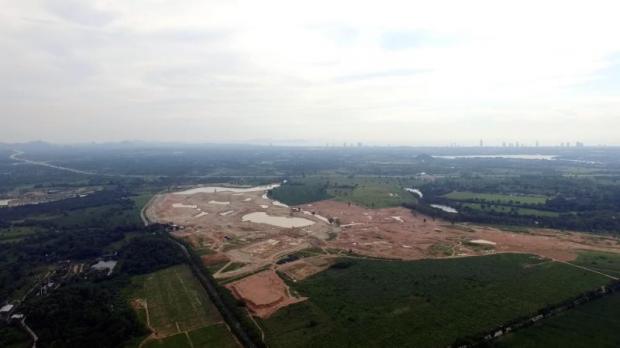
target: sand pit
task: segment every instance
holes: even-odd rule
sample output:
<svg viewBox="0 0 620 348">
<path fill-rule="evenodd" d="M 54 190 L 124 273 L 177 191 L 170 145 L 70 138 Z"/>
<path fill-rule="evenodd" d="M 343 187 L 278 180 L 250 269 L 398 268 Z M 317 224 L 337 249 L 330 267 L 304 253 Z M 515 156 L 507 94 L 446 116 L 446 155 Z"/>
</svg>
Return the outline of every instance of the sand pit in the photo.
<svg viewBox="0 0 620 348">
<path fill-rule="evenodd" d="M 209 204 L 222 205 L 228 205 L 231 203 L 227 201 L 218 201 L 212 200 L 208 202 Z"/>
<path fill-rule="evenodd" d="M 242 217 L 242 221 L 246 221 L 263 224 L 267 224 L 279 227 L 289 228 L 298 227 L 303 227 L 312 225 L 314 222 L 310 220 L 302 218 L 295 217 L 275 216 L 269 215 L 264 212 L 255 212 L 253 213 L 247 214 Z"/>
<path fill-rule="evenodd" d="M 497 243 L 490 241 L 479 239 L 475 239 L 477 240 L 472 240 L 468 241 L 468 243 L 482 245 L 489 245 L 493 246 L 497 245 Z"/>
<path fill-rule="evenodd" d="M 198 218 L 208 215 L 208 213 L 206 212 L 202 212 L 198 213 L 198 214 L 194 216 L 194 218 Z"/>
<path fill-rule="evenodd" d="M 196 205 L 190 205 L 179 203 L 175 203 L 171 206 L 174 208 L 185 208 L 196 209 L 199 207 Z"/>
<path fill-rule="evenodd" d="M 281 278 L 272 270 L 268 270 L 247 277 L 238 281 L 225 285 L 231 291 L 236 298 L 243 301 L 252 314 L 262 318 L 267 318 L 279 309 L 292 304 L 305 300 L 307 298 L 298 298 L 291 295 L 289 289 Z"/>
</svg>

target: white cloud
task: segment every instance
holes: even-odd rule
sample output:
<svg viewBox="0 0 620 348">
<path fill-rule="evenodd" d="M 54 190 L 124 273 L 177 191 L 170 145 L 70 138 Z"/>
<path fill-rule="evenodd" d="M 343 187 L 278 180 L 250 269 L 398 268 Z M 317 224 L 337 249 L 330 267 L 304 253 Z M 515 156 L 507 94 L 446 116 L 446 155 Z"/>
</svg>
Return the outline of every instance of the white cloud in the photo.
<svg viewBox="0 0 620 348">
<path fill-rule="evenodd" d="M 480 139 L 540 138 L 553 142 L 580 139 L 591 143 L 618 142 L 611 130 L 620 126 L 616 116 L 620 107 L 617 84 L 601 78 L 601 74 L 618 64 L 620 22 L 616 18 L 620 5 L 613 1 L 391 1 L 371 2 L 349 1 L 116 1 L 24 1 L 5 3 L 0 28 L 0 43 L 8 53 L 0 62 L 0 73 L 5 81 L 0 86 L 0 116 L 7 126 L 0 129 L 0 137 L 9 141 L 39 138 L 57 141 L 95 141 L 130 139 L 202 141 L 240 141 L 257 138 L 303 138 L 318 141 L 355 141 L 408 144 L 465 142 Z"/>
</svg>

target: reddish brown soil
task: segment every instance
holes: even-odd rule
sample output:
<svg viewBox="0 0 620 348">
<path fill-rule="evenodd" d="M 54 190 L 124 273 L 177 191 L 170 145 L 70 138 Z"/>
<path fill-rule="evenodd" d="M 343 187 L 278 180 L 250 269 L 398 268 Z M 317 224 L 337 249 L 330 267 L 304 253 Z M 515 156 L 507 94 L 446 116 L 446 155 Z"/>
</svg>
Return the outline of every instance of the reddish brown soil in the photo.
<svg viewBox="0 0 620 348">
<path fill-rule="evenodd" d="M 224 263 L 225 262 L 229 262 L 230 260 L 225 254 L 221 253 L 215 253 L 217 254 L 206 255 L 202 256 L 202 261 L 205 266 L 207 266 Z"/>
<path fill-rule="evenodd" d="M 510 232 L 488 227 L 471 225 L 451 225 L 447 222 L 433 219 L 403 208 L 369 209 L 340 202 L 328 200 L 302 206 L 306 209 L 311 209 L 324 216 L 338 218 L 341 225 L 341 230 L 336 239 L 326 243 L 329 247 L 369 256 L 412 260 L 433 257 L 484 255 L 495 252 L 519 252 L 536 254 L 545 257 L 565 261 L 574 259 L 580 250 L 594 250 L 620 252 L 620 243 L 617 239 L 605 237 L 594 237 L 590 235 L 574 232 L 566 233 L 552 230 L 532 229 L 525 233 Z M 483 248 L 468 244 L 469 240 L 481 239 L 497 243 L 493 248 Z M 437 249 L 448 250 L 449 254 L 437 253 Z"/>
<path fill-rule="evenodd" d="M 248 309 L 255 315 L 262 318 L 267 318 L 281 308 L 304 300 L 307 298 L 298 298 L 291 296 L 288 288 L 282 279 L 272 270 L 268 270 L 244 278 L 226 285 L 227 288 L 231 290 L 233 294 L 236 298 L 245 302 Z"/>
</svg>

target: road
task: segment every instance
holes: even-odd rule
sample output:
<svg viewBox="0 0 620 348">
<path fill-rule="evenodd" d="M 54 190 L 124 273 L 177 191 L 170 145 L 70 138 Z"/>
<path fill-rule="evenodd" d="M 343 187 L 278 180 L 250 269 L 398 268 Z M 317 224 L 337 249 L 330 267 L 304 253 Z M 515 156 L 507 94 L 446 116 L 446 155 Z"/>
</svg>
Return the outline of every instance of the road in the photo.
<svg viewBox="0 0 620 348">
<path fill-rule="evenodd" d="M 243 327 L 232 311 L 231 312 L 222 299 L 216 287 L 217 286 L 212 279 L 210 279 L 203 274 L 200 266 L 196 264 L 195 260 L 190 254 L 186 247 L 182 244 L 170 237 L 172 241 L 180 247 L 186 257 L 193 272 L 203 287 L 207 292 L 210 298 L 213 302 L 220 312 L 223 318 L 239 341 L 245 348 L 253 348 L 257 347 L 250 337 L 245 331 Z"/>
<path fill-rule="evenodd" d="M 29 160 L 24 158 L 18 157 L 25 153 L 21 151 L 15 151 L 10 157 L 10 159 L 24 163 L 34 165 L 42 166 L 55 169 L 66 171 L 79 174 L 90 175 L 99 175 L 99 174 L 92 172 L 75 169 L 56 165 L 50 164 L 46 162 Z"/>
<path fill-rule="evenodd" d="M 21 151 L 13 150 L 14 152 L 10 157 L 10 159 L 26 164 L 41 166 L 54 169 L 65 171 L 77 174 L 87 175 L 94 176 L 115 177 L 128 178 L 142 178 L 149 177 L 146 175 L 141 175 L 119 174 L 106 174 L 72 168 L 63 166 L 55 165 L 42 161 L 36 161 L 27 159 L 19 156 L 26 154 Z"/>
</svg>

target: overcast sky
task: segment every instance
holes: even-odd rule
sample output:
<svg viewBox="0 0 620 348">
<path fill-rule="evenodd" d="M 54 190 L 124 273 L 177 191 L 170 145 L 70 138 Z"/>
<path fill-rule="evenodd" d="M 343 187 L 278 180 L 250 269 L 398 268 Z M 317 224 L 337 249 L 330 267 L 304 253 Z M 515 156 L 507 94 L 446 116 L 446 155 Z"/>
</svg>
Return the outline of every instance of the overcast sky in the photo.
<svg viewBox="0 0 620 348">
<path fill-rule="evenodd" d="M 197 142 L 299 142 L 433 145 L 477 143 L 481 137 L 488 144 L 514 141 L 549 144 L 579 140 L 591 144 L 620 144 L 620 1 L 474 1 L 353 1 L 113 0 L 0 0 L 0 122 L 0 142 L 39 140 L 62 142 L 145 140 Z"/>
</svg>

